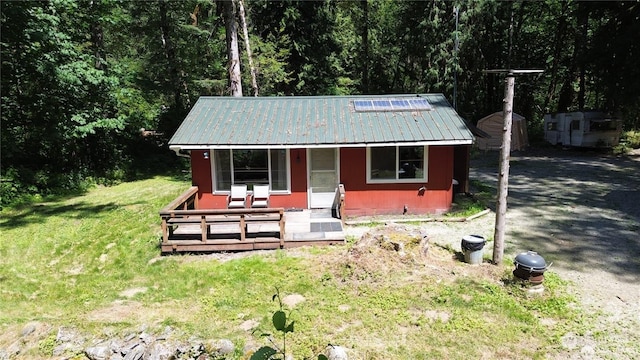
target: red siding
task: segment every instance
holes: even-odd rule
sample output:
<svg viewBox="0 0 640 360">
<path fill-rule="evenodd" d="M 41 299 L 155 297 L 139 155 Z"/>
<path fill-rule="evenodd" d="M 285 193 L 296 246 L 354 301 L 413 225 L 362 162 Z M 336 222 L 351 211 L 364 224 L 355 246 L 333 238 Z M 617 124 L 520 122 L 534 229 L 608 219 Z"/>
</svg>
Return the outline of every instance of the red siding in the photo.
<svg viewBox="0 0 640 360">
<path fill-rule="evenodd" d="M 307 208 L 307 186 L 306 153 L 305 149 L 291 149 L 290 154 L 291 184 L 291 194 L 272 194 L 270 198 L 270 203 L 272 207 L 296 208 Z M 213 189 L 211 165 L 210 155 L 208 159 L 204 159 L 204 150 L 192 150 L 191 155 L 192 179 L 192 184 L 199 187 L 199 207 L 206 209 L 227 208 L 227 194 L 213 194 Z"/>
<path fill-rule="evenodd" d="M 340 177 L 346 191 L 346 212 L 349 216 L 387 214 L 402 214 L 406 205 L 408 214 L 435 213 L 447 211 L 451 207 L 454 152 L 454 146 L 430 146 L 428 154 L 428 182 L 423 182 L 396 184 L 366 184 L 366 148 L 340 148 Z M 284 195 L 272 194 L 271 199 L 271 206 L 289 208 L 308 208 L 307 187 L 307 161 L 305 149 L 291 149 L 290 154 L 291 186 L 291 194 Z M 192 183 L 199 187 L 199 208 L 226 208 L 227 194 L 212 194 L 212 176 L 210 159 L 204 159 L 203 151 L 195 150 L 191 152 L 192 176 Z M 424 191 L 418 190 L 424 186 Z"/>
<path fill-rule="evenodd" d="M 285 195 L 271 194 L 270 201 L 272 207 L 296 208 L 300 208 L 304 209 L 308 208 L 307 201 L 307 177 L 306 154 L 305 149 L 292 149 L 290 152 L 291 187 L 291 195 Z"/>
<path fill-rule="evenodd" d="M 407 183 L 399 184 L 366 184 L 366 148 L 343 148 L 340 153 L 341 159 L 341 168 L 340 176 L 346 192 L 346 214 L 351 215 L 402 214 L 406 205 L 408 213 L 434 213 L 446 211 L 450 208 L 452 197 L 453 151 L 453 146 L 429 146 L 428 182 Z M 427 189 L 423 191 L 419 190 L 423 185 Z"/>
<path fill-rule="evenodd" d="M 212 193 L 212 187 L 211 152 L 203 150 L 191 150 L 191 157 L 192 179 L 192 185 L 198 186 L 199 190 L 198 195 L 200 208 L 222 208 L 226 207 L 226 197 L 214 196 Z M 209 153 L 209 158 L 205 159 L 204 154 L 205 152 Z"/>
</svg>

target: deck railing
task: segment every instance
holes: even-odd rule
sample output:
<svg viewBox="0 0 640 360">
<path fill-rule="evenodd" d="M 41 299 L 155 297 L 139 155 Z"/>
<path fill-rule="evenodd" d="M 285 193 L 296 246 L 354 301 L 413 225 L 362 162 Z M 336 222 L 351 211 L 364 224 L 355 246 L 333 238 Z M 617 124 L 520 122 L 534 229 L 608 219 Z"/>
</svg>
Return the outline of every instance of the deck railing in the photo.
<svg viewBox="0 0 640 360">
<path fill-rule="evenodd" d="M 166 206 L 160 211 L 161 215 L 163 212 L 168 213 L 180 209 L 180 210 L 197 209 L 198 207 L 198 199 L 197 195 L 199 188 L 196 186 L 192 186 Z"/>
<path fill-rule="evenodd" d="M 197 209 L 197 197 L 198 187 L 193 186 L 182 194 L 159 212 L 162 222 L 162 244 L 163 250 L 178 244 L 184 244 L 190 241 L 198 241 L 202 244 L 208 244 L 217 240 L 211 238 L 210 226 L 215 225 L 238 225 L 234 235 L 239 237 L 239 241 L 243 242 L 247 239 L 248 225 L 279 224 L 279 238 L 280 246 L 284 247 L 285 229 L 284 208 L 257 208 L 235 209 Z M 199 233 L 191 232 L 174 237 L 175 230 L 182 225 L 194 229 L 199 226 Z"/>
<path fill-rule="evenodd" d="M 345 189 L 343 184 L 339 184 L 339 185 L 336 189 L 335 195 L 332 207 L 332 212 L 335 217 L 341 219 L 344 228 L 345 222 Z"/>
</svg>

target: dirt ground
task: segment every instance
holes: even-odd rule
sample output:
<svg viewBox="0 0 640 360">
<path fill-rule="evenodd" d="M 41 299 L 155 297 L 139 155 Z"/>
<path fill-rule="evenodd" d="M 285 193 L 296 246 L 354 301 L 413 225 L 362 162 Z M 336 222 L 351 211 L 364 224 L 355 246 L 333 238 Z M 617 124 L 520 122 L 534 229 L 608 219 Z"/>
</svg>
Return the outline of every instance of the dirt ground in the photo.
<svg viewBox="0 0 640 360">
<path fill-rule="evenodd" d="M 511 157 L 505 239 L 505 259 L 513 259 L 518 253 L 529 250 L 536 251 L 551 265 L 549 269 L 572 283 L 572 288 L 589 317 L 595 320 L 595 327 L 585 332 L 569 332 L 562 339 L 563 351 L 556 359 L 640 359 L 640 151 L 627 156 L 615 156 L 597 151 L 553 148 L 545 148 L 513 153 Z M 483 217 L 464 223 L 429 223 L 424 225 L 422 231 L 428 234 L 432 242 L 459 249 L 462 235 L 477 234 L 493 240 L 495 221 L 495 204 L 491 204 L 492 212 Z M 471 179 L 497 188 L 497 174 L 499 166 L 499 152 L 488 152 L 474 155 L 471 161 Z M 485 257 L 492 258 L 493 242 L 484 247 Z"/>
</svg>

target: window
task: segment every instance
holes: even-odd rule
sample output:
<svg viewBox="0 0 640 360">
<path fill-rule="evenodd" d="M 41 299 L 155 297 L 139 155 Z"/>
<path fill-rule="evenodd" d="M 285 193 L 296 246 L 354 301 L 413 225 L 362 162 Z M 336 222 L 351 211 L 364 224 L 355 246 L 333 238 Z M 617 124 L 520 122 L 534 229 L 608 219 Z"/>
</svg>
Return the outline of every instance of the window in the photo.
<svg viewBox="0 0 640 360">
<path fill-rule="evenodd" d="M 269 184 L 271 191 L 288 191 L 289 187 L 288 165 L 288 152 L 284 149 L 274 149 L 270 150 L 262 149 L 249 149 L 247 150 L 218 150 L 214 152 L 214 182 L 216 191 L 229 191 L 232 184 L 247 184 L 249 189 L 252 189 L 254 184 Z"/>
<path fill-rule="evenodd" d="M 393 147 L 373 147 L 367 149 L 367 180 L 371 183 L 398 182 L 408 182 L 427 181 L 426 161 L 427 147 L 423 146 L 395 146 Z"/>
<path fill-rule="evenodd" d="M 600 131 L 606 131 L 617 130 L 617 122 L 615 121 L 610 120 L 607 120 L 603 121 L 590 121 L 590 130 L 595 132 Z"/>
<path fill-rule="evenodd" d="M 578 120 L 573 120 L 571 123 L 571 129 L 574 130 L 580 130 L 580 121 Z"/>
</svg>

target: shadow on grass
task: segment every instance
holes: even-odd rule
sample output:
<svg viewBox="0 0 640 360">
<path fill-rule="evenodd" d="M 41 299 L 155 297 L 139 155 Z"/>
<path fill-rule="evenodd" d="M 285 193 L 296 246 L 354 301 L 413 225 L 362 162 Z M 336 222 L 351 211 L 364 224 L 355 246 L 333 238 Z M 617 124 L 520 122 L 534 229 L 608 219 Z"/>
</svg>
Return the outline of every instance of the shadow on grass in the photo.
<svg viewBox="0 0 640 360">
<path fill-rule="evenodd" d="M 91 173 L 80 172 L 80 169 L 75 169 L 75 173 L 69 173 L 56 169 L 49 169 L 43 172 L 48 175 L 38 183 L 35 182 L 35 170 L 27 167 L 16 167 L 14 176 L 2 177 L 3 185 L 0 204 L 0 213 L 5 207 L 19 210 L 37 203 L 48 202 L 57 202 L 84 195 L 95 185 L 111 186 L 123 183 L 150 179 L 159 176 L 167 177 L 177 181 L 189 180 L 191 176 L 189 159 L 179 157 L 165 146 L 159 146 L 151 142 L 142 141 L 130 149 L 130 159 L 120 165 L 119 169 L 104 170 Z"/>
<path fill-rule="evenodd" d="M 541 254 L 547 260 L 565 268 L 579 271 L 595 269 L 609 272 L 624 282 L 637 282 L 640 271 L 640 236 L 640 179 L 637 175 L 640 171 L 640 162 L 628 157 L 618 157 L 597 151 L 549 149 L 534 149 L 517 154 L 515 164 L 510 169 L 507 220 L 507 252 L 512 254 L 531 249 Z M 481 159 L 475 167 L 472 160 L 472 176 L 487 183 L 497 184 L 497 168 L 485 165 L 491 163 Z M 528 225 L 522 228 L 518 227 L 518 217 L 523 217 Z"/>
<path fill-rule="evenodd" d="M 100 214 L 106 211 L 110 211 L 130 205 L 136 205 L 136 203 L 125 204 L 117 203 L 111 203 L 95 205 L 94 204 L 80 203 L 68 205 L 48 203 L 37 203 L 39 204 L 23 205 L 12 215 L 3 214 L 2 220 L 0 220 L 0 228 L 12 229 L 31 224 L 41 223 L 45 223 L 49 217 L 56 216 L 62 216 L 71 219 L 99 218 Z"/>
</svg>

